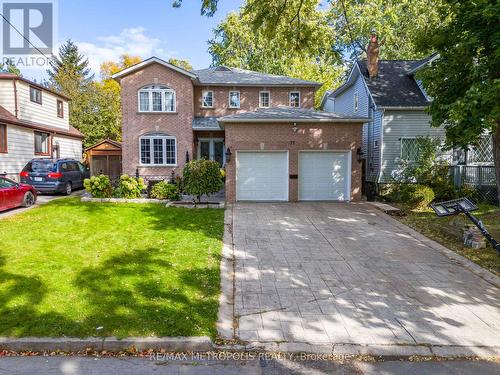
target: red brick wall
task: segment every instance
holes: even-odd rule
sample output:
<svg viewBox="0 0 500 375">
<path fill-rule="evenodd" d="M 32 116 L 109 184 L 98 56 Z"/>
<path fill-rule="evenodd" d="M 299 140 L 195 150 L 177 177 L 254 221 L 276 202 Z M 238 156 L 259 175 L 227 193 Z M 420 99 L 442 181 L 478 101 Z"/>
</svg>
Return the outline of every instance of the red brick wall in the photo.
<svg viewBox="0 0 500 375">
<path fill-rule="evenodd" d="M 357 149 L 362 146 L 362 124 L 352 123 L 306 124 L 298 124 L 298 131 L 294 135 L 291 129 L 291 124 L 270 123 L 262 124 L 225 124 L 226 146 L 230 148 L 233 156 L 231 161 L 226 167 L 226 197 L 229 202 L 235 201 L 236 191 L 235 183 L 236 151 L 241 150 L 289 150 L 289 174 L 298 174 L 298 150 L 352 150 L 351 200 L 356 201 L 361 200 L 361 164 L 358 160 L 356 153 Z M 298 201 L 298 179 L 289 179 L 289 201 Z"/>
<path fill-rule="evenodd" d="M 186 150 L 192 160 L 194 154 L 194 144 L 192 127 L 193 111 L 193 85 L 191 79 L 187 76 L 154 63 L 121 79 L 122 116 L 123 158 L 123 173 L 134 174 L 138 167 L 141 176 L 154 175 L 167 175 L 171 173 L 172 167 L 139 167 L 139 137 L 144 134 L 152 132 L 160 132 L 175 136 L 177 140 L 177 163 L 176 172 L 181 173 L 186 157 Z M 152 84 L 165 85 L 176 91 L 176 113 L 138 113 L 138 90 L 144 86 Z"/>
<path fill-rule="evenodd" d="M 310 109 L 314 108 L 314 101 L 315 87 L 300 87 L 296 88 L 292 87 L 288 88 L 284 87 L 279 88 L 271 87 L 227 87 L 203 86 L 196 86 L 194 92 L 194 98 L 195 116 L 223 116 L 253 110 L 259 108 L 259 91 L 270 91 L 271 107 L 276 106 L 289 106 L 289 91 L 301 91 L 301 107 Z M 214 94 L 214 109 L 201 108 L 202 91 L 211 90 Z M 240 109 L 233 109 L 229 108 L 229 91 L 240 91 Z"/>
</svg>

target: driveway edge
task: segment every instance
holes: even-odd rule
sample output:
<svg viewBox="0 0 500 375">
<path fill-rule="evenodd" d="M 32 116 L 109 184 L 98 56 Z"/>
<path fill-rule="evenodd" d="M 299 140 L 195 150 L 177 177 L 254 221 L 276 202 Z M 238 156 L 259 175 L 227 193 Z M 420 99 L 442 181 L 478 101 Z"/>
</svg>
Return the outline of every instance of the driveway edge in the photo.
<svg viewBox="0 0 500 375">
<path fill-rule="evenodd" d="M 390 216 L 374 206 L 370 205 L 377 213 L 378 217 L 392 224 L 433 249 L 441 252 L 450 259 L 455 261 L 467 269 L 490 283 L 500 289 L 500 277 L 485 269 L 463 256 L 451 250 L 437 242 L 427 237 L 421 233 Z"/>
<path fill-rule="evenodd" d="M 235 334 L 234 329 L 234 256 L 233 233 L 233 205 L 228 205 L 224 214 L 224 230 L 220 269 L 221 277 L 220 283 L 221 291 L 219 299 L 219 306 L 217 326 L 217 330 L 218 334 L 221 339 L 230 340 L 234 339 Z"/>
<path fill-rule="evenodd" d="M 63 338 L 37 337 L 18 338 L 0 337 L 0 350 L 6 350 L 18 352 L 26 351 L 39 352 L 50 352 L 54 351 L 71 352 L 80 352 L 88 350 L 93 350 L 100 351 L 104 350 L 111 351 L 123 351 L 134 348 L 137 350 L 154 349 L 158 350 L 162 349 L 173 352 L 195 352 L 208 351 L 213 349 L 213 344 L 211 339 L 207 336 L 200 336 L 198 337 L 131 337 L 120 339 L 115 337 Z"/>
</svg>

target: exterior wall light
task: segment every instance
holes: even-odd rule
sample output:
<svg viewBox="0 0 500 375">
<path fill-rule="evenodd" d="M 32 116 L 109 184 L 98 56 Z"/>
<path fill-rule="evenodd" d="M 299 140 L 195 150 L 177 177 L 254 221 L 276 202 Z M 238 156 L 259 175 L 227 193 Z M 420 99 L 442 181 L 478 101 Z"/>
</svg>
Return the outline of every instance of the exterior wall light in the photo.
<svg viewBox="0 0 500 375">
<path fill-rule="evenodd" d="M 358 162 L 361 162 L 363 158 L 364 152 L 363 154 L 362 148 L 358 147 L 360 148 L 357 148 L 356 153 L 358 158 Z"/>
<path fill-rule="evenodd" d="M 298 132 L 298 128 L 296 123 L 293 123 L 292 131 L 294 135 L 295 134 Z"/>
<path fill-rule="evenodd" d="M 231 160 L 232 153 L 230 149 L 231 148 L 227 148 L 225 153 L 225 157 L 226 163 L 229 163 Z"/>
</svg>

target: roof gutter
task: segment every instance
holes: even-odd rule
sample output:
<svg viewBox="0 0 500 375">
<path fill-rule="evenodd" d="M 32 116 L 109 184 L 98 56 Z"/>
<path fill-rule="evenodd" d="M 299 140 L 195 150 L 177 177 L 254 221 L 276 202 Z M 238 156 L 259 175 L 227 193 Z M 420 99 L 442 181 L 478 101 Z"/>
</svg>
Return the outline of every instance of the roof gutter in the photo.
<svg viewBox="0 0 500 375">
<path fill-rule="evenodd" d="M 425 110 L 430 106 L 381 106 L 378 108 L 380 108 L 384 110 Z"/>
<path fill-rule="evenodd" d="M 289 123 L 293 122 L 300 123 L 357 123 L 364 123 L 372 120 L 369 118 L 349 118 L 327 119 L 311 119 L 291 118 L 287 118 L 275 119 L 271 118 L 263 119 L 226 119 L 222 118 L 217 121 L 224 123 Z"/>
</svg>

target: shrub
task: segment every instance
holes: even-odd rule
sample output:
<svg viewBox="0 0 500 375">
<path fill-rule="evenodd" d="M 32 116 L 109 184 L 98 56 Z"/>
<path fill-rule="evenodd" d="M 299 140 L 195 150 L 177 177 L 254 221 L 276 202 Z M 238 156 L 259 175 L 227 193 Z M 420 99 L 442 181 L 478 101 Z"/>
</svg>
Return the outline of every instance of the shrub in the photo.
<svg viewBox="0 0 500 375">
<path fill-rule="evenodd" d="M 215 161 L 207 160 L 201 159 L 203 160 L 194 160 L 187 163 L 184 168 L 183 173 L 183 179 L 184 191 L 188 194 L 193 195 L 199 203 L 202 195 L 210 195 L 217 192 L 223 188 L 223 179 L 221 175 L 219 163 Z"/>
<path fill-rule="evenodd" d="M 179 190 L 177 186 L 173 184 L 168 183 L 164 181 L 162 181 L 155 184 L 152 188 L 150 194 L 150 198 L 161 199 L 167 199 L 173 201 L 177 201 L 181 198 Z"/>
<path fill-rule="evenodd" d="M 84 186 L 87 191 L 93 196 L 91 197 L 100 198 L 107 198 L 111 197 L 113 193 L 113 189 L 110 181 L 108 176 L 102 174 L 98 176 L 93 176 L 88 179 L 84 179 Z"/>
<path fill-rule="evenodd" d="M 141 193 L 146 187 L 142 178 L 138 178 L 132 177 L 126 174 L 125 174 L 120 177 L 119 183 L 115 191 L 115 195 L 118 197 L 130 199 L 137 198 L 141 197 Z"/>
<path fill-rule="evenodd" d="M 389 199 L 394 202 L 401 203 L 411 208 L 422 208 L 426 207 L 434 200 L 435 196 L 434 191 L 430 187 L 422 185 L 416 184 L 412 184 L 400 183 L 398 184 L 394 184 L 392 189 L 389 195 Z"/>
</svg>

